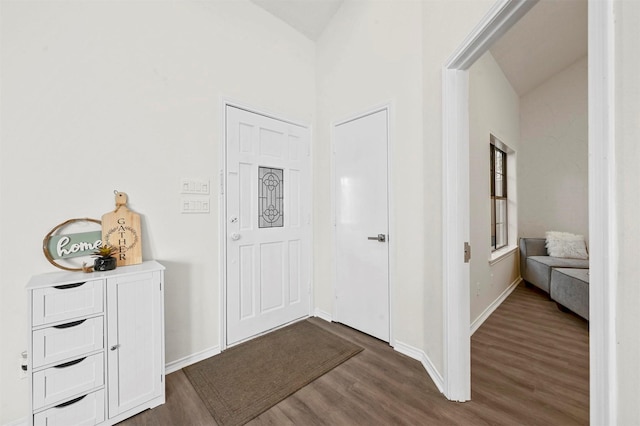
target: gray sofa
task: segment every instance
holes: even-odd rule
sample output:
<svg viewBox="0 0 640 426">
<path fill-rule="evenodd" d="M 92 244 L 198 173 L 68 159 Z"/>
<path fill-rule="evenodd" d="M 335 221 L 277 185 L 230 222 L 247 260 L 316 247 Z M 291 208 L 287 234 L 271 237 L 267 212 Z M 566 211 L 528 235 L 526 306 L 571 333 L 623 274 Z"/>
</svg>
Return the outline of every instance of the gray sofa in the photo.
<svg viewBox="0 0 640 426">
<path fill-rule="evenodd" d="M 573 274 L 570 269 L 589 269 L 589 260 L 561 258 L 548 256 L 544 238 L 521 238 L 519 242 L 520 250 L 520 268 L 521 276 L 525 283 L 533 285 L 548 293 L 551 299 L 557 302 L 559 306 L 570 309 L 584 318 L 588 320 L 588 272 Z M 552 273 L 555 269 L 561 268 L 560 272 Z"/>
<path fill-rule="evenodd" d="M 577 314 L 585 319 L 589 320 L 589 269 L 565 268 L 554 268 L 552 272 L 550 298 L 555 301 L 560 309 L 564 311 L 570 310 Z"/>
</svg>

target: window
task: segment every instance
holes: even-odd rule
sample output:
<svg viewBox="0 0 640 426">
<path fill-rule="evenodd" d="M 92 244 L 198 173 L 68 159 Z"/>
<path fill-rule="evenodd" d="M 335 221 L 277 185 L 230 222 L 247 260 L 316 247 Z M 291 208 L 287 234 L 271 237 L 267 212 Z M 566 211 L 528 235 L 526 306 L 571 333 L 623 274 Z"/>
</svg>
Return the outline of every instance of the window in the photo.
<svg viewBox="0 0 640 426">
<path fill-rule="evenodd" d="M 490 155 L 491 200 L 491 247 L 492 252 L 508 245 L 508 228 L 507 167 L 507 155 L 506 151 L 498 147 L 504 145 L 491 134 Z"/>
<path fill-rule="evenodd" d="M 283 169 L 264 167 L 258 167 L 258 224 L 259 228 L 283 227 L 284 222 L 283 189 Z"/>
</svg>

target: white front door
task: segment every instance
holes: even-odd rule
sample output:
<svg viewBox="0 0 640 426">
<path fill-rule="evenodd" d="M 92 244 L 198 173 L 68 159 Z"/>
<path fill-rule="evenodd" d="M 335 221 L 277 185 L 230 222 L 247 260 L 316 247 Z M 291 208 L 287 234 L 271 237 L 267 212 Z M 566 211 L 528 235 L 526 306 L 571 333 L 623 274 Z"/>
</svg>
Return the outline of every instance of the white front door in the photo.
<svg viewBox="0 0 640 426">
<path fill-rule="evenodd" d="M 387 342 L 390 338 L 389 303 L 388 193 L 387 148 L 388 109 L 383 110 L 337 125 L 334 130 L 335 141 L 336 241 L 336 320 Z"/>
<path fill-rule="evenodd" d="M 227 275 L 226 308 L 227 344 L 231 345 L 310 314 L 310 228 L 311 200 L 310 175 L 310 144 L 309 129 L 227 105 L 226 110 L 226 265 Z"/>
</svg>

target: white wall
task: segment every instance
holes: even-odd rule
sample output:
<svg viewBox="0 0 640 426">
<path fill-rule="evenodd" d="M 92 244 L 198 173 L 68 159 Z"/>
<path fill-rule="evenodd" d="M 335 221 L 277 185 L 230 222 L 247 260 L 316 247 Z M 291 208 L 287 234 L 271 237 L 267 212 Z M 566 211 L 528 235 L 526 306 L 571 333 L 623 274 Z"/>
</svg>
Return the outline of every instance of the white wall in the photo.
<svg viewBox="0 0 640 426">
<path fill-rule="evenodd" d="M 421 316 L 423 311 L 422 298 L 424 277 L 423 256 L 424 237 L 423 222 L 424 179 L 422 166 L 423 146 L 421 118 L 422 108 L 421 3 L 408 1 L 386 2 L 347 1 L 338 12 L 317 44 L 317 122 L 314 155 L 314 231 L 315 249 L 314 266 L 315 298 L 317 308 L 329 314 L 333 311 L 334 260 L 333 256 L 332 221 L 331 129 L 332 124 L 387 102 L 391 102 L 390 140 L 392 163 L 391 175 L 392 209 L 391 215 L 396 219 L 390 223 L 389 238 L 393 242 L 391 279 L 394 287 L 392 298 L 392 333 L 397 341 L 420 348 L 422 344 Z"/>
<path fill-rule="evenodd" d="M 73 217 L 99 217 L 114 207 L 113 189 L 129 193 L 130 208 L 143 216 L 143 258 L 154 258 L 166 265 L 166 359 L 167 363 L 219 346 L 219 244 L 217 208 L 223 97 L 229 97 L 311 125 L 315 116 L 315 46 L 309 40 L 248 1 L 237 0 L 225 2 L 93 2 L 77 1 L 39 2 L 1 1 L 1 80 L 0 233 L 0 425 L 27 416 L 27 382 L 18 378 L 18 356 L 26 347 L 26 283 L 31 275 L 56 270 L 43 257 L 40 246 L 44 235 L 57 223 Z M 180 215 L 180 180 L 184 177 L 199 177 L 211 180 L 211 214 Z"/>
<path fill-rule="evenodd" d="M 543 237 L 546 231 L 563 231 L 581 234 L 588 240 L 588 128 L 587 57 L 583 58 L 521 97 L 521 145 L 518 169 L 519 207 L 519 235 L 523 237 Z"/>
<path fill-rule="evenodd" d="M 440 372 L 444 370 L 443 333 L 443 314 L 442 225 L 442 122 L 443 118 L 442 101 L 442 74 L 444 64 L 493 5 L 494 0 L 447 1 L 425 1 L 422 8 L 423 24 L 422 46 L 423 58 L 423 112 L 422 116 L 424 153 L 423 161 L 424 185 L 424 230 L 425 248 L 423 261 L 425 270 L 423 319 L 424 324 L 423 347 L 425 352 Z"/>
<path fill-rule="evenodd" d="M 334 265 L 332 232 L 330 127 L 332 123 L 387 102 L 391 102 L 392 200 L 392 218 L 390 236 L 395 242 L 391 257 L 392 266 L 391 277 L 395 291 L 392 295 L 392 331 L 397 344 L 407 345 L 423 353 L 437 372 L 442 372 L 444 363 L 443 342 L 442 235 L 441 231 L 442 169 L 442 68 L 448 58 L 493 4 L 493 0 L 477 1 L 407 1 L 377 2 L 347 1 L 337 13 L 317 44 L 317 116 L 314 155 L 314 268 L 315 298 L 317 310 L 330 314 L 333 308 L 333 275 Z"/>
<path fill-rule="evenodd" d="M 470 264 L 470 316 L 472 324 L 480 318 L 484 318 L 483 314 L 505 291 L 519 276 L 517 252 L 513 251 L 491 266 L 489 261 L 491 257 L 490 237 L 491 233 L 490 170 L 489 154 L 490 136 L 492 134 L 514 151 L 509 157 L 507 172 L 508 177 L 509 219 L 509 246 L 513 248 L 517 240 L 517 207 L 518 197 L 516 185 L 516 161 L 520 148 L 520 129 L 519 98 L 490 52 L 486 52 L 469 70 L 469 97 L 470 145 L 469 149 L 470 167 L 470 242 L 472 249 L 472 256 Z"/>
<path fill-rule="evenodd" d="M 638 401 L 640 394 L 640 369 L 637 364 L 640 357 L 640 335 L 638 331 L 640 296 L 640 262 L 638 262 L 638 241 L 640 241 L 640 222 L 639 218 L 640 204 L 640 95 L 640 57 L 638 53 L 638 40 L 640 40 L 640 0 L 616 2 L 616 50 L 615 75 L 616 83 L 615 122 L 616 180 L 617 204 L 614 209 L 618 228 L 617 262 L 618 268 L 616 331 L 618 378 L 617 376 L 618 414 L 617 423 L 621 425 L 640 424 L 640 405 Z"/>
</svg>

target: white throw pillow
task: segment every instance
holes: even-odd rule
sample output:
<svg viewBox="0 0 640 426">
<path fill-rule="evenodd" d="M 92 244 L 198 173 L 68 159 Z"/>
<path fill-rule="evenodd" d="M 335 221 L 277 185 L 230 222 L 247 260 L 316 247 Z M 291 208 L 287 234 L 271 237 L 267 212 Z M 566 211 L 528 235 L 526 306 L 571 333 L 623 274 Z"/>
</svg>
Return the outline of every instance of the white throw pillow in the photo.
<svg viewBox="0 0 640 426">
<path fill-rule="evenodd" d="M 588 254 L 585 242 L 583 236 L 564 232 L 548 231 L 550 232 L 546 232 L 546 246 L 548 254 L 553 257 L 583 259 L 588 259 Z"/>
</svg>

